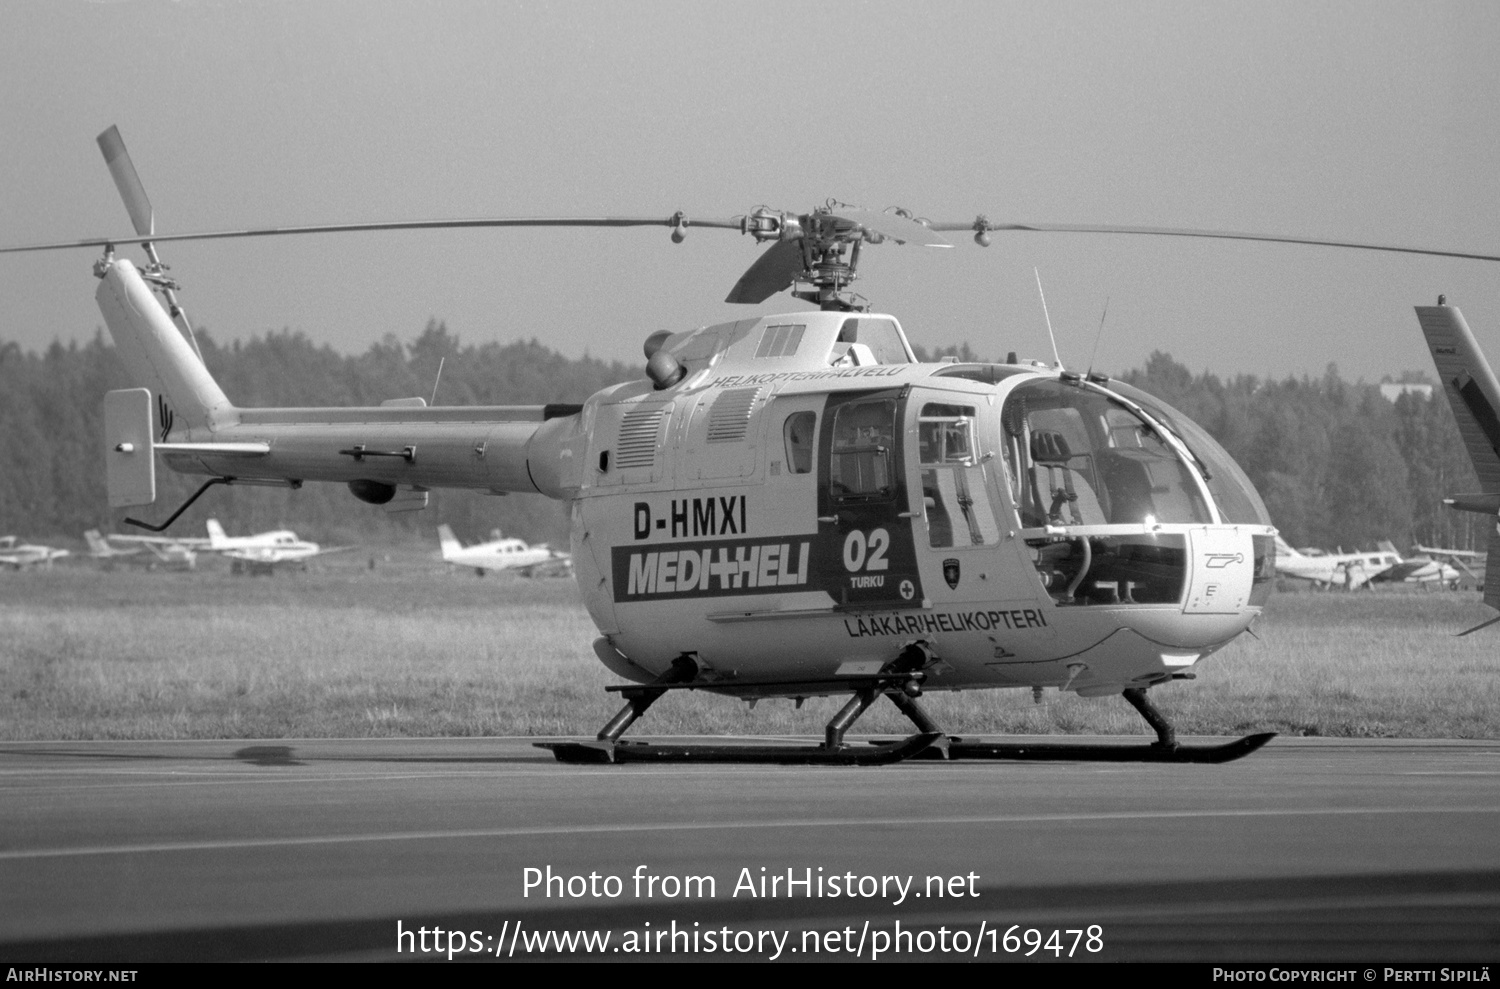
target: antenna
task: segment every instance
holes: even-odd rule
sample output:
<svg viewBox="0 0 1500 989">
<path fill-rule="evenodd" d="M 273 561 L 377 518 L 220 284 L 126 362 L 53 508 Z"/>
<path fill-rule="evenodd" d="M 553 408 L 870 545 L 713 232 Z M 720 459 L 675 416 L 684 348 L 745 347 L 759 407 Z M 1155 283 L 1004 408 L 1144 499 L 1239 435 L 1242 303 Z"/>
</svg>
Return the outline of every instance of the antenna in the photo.
<svg viewBox="0 0 1500 989">
<path fill-rule="evenodd" d="M 1055 365 L 1060 369 L 1063 365 L 1058 350 L 1052 326 L 1038 269 L 1034 267 L 1034 271 L 1048 331 L 1054 353 Z"/>
<path fill-rule="evenodd" d="M 446 358 L 442 357 L 435 377 L 434 386 L 432 393 L 432 398 L 428 406 L 435 405 L 435 401 L 438 388 Z"/>
<path fill-rule="evenodd" d="M 1110 299 L 1107 297 L 1101 317 L 1099 328 L 1093 350 L 1091 353 L 1089 365 L 1085 377 L 1087 378 L 1091 377 L 1099 343 L 1102 338 L 1102 333 L 1107 315 L 1108 307 Z"/>
</svg>

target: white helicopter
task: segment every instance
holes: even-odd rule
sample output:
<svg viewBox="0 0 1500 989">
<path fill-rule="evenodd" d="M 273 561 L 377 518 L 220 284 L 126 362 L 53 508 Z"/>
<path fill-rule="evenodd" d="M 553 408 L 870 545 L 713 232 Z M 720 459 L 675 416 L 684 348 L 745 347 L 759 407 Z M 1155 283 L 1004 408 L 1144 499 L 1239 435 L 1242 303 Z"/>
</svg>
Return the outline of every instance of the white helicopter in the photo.
<svg viewBox="0 0 1500 989">
<path fill-rule="evenodd" d="M 944 231 L 969 231 L 982 246 L 996 230 L 1035 230 L 1219 237 L 1356 247 L 1364 245 L 1253 235 L 1139 228 L 940 222 L 835 205 L 801 215 L 762 208 L 735 218 L 692 221 L 691 226 L 738 231 L 770 246 L 732 288 L 728 302 L 758 303 L 787 288 L 819 308 L 646 337 L 647 378 L 603 389 L 581 405 L 437 408 L 406 398 L 374 408 L 236 408 L 204 367 L 154 245 L 164 240 L 427 227 L 666 226 L 680 243 L 690 225 L 687 217 L 422 221 L 157 236 L 144 190 L 113 127 L 99 139 L 137 234 L 18 249 L 103 246 L 96 297 L 121 357 L 140 386 L 106 395 L 106 457 L 112 506 L 152 504 L 157 452 L 173 469 L 210 478 L 158 531 L 213 485 L 343 482 L 360 501 L 416 508 L 433 486 L 545 494 L 569 505 L 573 564 L 583 599 L 600 632 L 593 650 L 623 680 L 624 708 L 589 742 L 547 744 L 562 761 L 707 760 L 880 764 L 912 757 L 1074 759 L 1221 762 L 1251 753 L 1273 735 L 1257 734 L 1219 745 L 1185 746 L 1147 697 L 1148 688 L 1195 677 L 1198 664 L 1251 627 L 1273 585 L 1276 531 L 1247 476 L 1201 427 L 1150 395 L 1105 377 L 1011 356 L 1002 364 L 918 364 L 896 318 L 864 311 L 849 290 L 863 245 L 886 241 L 939 246 Z M 1005 745 L 947 737 L 917 702 L 925 690 L 1062 689 L 1088 697 L 1124 695 L 1158 734 L 1148 746 Z M 659 697 L 682 688 L 746 698 L 848 695 L 818 746 L 644 745 L 620 737 Z M 853 747 L 843 740 L 856 718 L 884 695 L 918 728 L 901 742 Z M 1500 387 L 1468 369 L 1492 418 Z M 1484 510 L 1495 512 L 1500 476 L 1482 473 Z M 146 266 L 115 257 L 116 245 L 142 243 Z"/>
<path fill-rule="evenodd" d="M 526 576 L 546 574 L 569 575 L 572 571 L 570 555 L 553 549 L 546 545 L 530 546 L 522 540 L 512 537 L 503 537 L 498 529 L 493 530 L 491 540 L 464 547 L 448 524 L 438 525 L 441 555 L 444 561 L 455 566 L 472 567 L 481 578 L 488 571 L 514 571 Z"/>
</svg>

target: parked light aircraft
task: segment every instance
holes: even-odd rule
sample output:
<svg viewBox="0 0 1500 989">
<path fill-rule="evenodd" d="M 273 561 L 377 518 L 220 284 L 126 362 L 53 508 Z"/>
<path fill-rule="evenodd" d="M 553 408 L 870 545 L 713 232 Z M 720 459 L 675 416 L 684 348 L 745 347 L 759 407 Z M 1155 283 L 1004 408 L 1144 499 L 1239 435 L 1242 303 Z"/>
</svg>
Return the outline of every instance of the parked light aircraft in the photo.
<svg viewBox="0 0 1500 989">
<path fill-rule="evenodd" d="M 544 545 L 533 547 L 518 538 L 503 537 L 498 529 L 493 531 L 491 540 L 464 547 L 447 524 L 437 526 L 443 560 L 456 566 L 472 567 L 480 577 L 487 571 L 500 571 L 513 570 L 526 576 L 547 575 L 567 575 L 571 573 L 571 556 Z"/>
<path fill-rule="evenodd" d="M 252 574 L 271 574 L 277 566 L 293 566 L 306 569 L 307 561 L 317 556 L 345 550 L 351 547 L 322 548 L 316 543 L 302 540 L 291 530 L 276 530 L 243 537 L 229 537 L 218 520 L 210 518 L 206 524 L 209 535 L 206 548 L 233 561 L 232 572 L 244 572 Z"/>
<path fill-rule="evenodd" d="M 1365 247 L 1295 238 L 1147 228 L 917 221 L 908 214 L 831 205 L 802 214 L 760 208 L 739 217 L 691 221 L 694 227 L 734 230 L 769 245 L 729 293 L 729 303 L 760 303 L 784 289 L 819 308 L 647 336 L 647 378 L 604 389 L 579 406 L 428 408 L 420 399 L 361 409 L 235 407 L 200 360 L 155 245 L 172 239 L 429 227 L 666 226 L 680 243 L 690 225 L 685 216 L 432 221 L 162 236 L 117 130 L 99 139 L 137 233 L 41 247 L 104 247 L 96 296 L 119 353 L 138 386 L 106 396 L 106 461 L 113 506 L 153 503 L 156 457 L 211 484 L 342 482 L 363 502 L 416 507 L 431 486 L 542 493 L 568 504 L 578 587 L 600 633 L 594 653 L 630 685 L 616 688 L 628 703 L 592 742 L 552 745 L 564 761 L 718 759 L 877 764 L 915 756 L 1221 761 L 1247 754 L 1272 736 L 1260 734 L 1213 747 L 1181 746 L 1147 689 L 1195 677 L 1201 664 L 1255 621 L 1274 580 L 1275 532 L 1255 488 L 1219 444 L 1183 414 L 1130 385 L 1013 355 L 1001 364 L 919 364 L 897 319 L 868 311 L 850 290 L 862 248 L 882 241 L 944 247 L 943 232 L 968 231 L 982 245 L 1004 230 L 1195 236 Z M 916 700 L 926 689 L 1068 690 L 1087 697 L 1123 695 L 1158 734 L 1150 747 L 1004 745 L 948 738 Z M 681 688 L 746 698 L 848 695 L 818 746 L 674 746 L 625 743 L 621 734 L 659 698 Z M 848 727 L 883 696 L 918 727 L 905 741 L 864 747 L 844 744 Z M 145 268 L 115 255 L 117 245 L 144 244 Z M 1492 421 L 1500 400 L 1491 376 L 1479 387 Z M 1493 516 L 1500 486 L 1483 502 Z"/>
<path fill-rule="evenodd" d="M 1454 567 L 1459 573 L 1457 586 L 1464 589 L 1483 588 L 1486 580 L 1487 568 L 1487 553 L 1480 551 L 1448 549 L 1415 545 L 1412 552 Z"/>
<path fill-rule="evenodd" d="M 22 543 L 15 535 L 0 536 L 0 566 L 18 570 L 36 566 L 50 567 L 54 560 L 69 556 L 68 550 L 37 544 Z"/>
<path fill-rule="evenodd" d="M 1376 583 L 1412 583 L 1456 589 L 1464 574 L 1456 567 L 1445 561 L 1423 554 L 1401 558 L 1400 562 L 1370 579 Z"/>
<path fill-rule="evenodd" d="M 208 540 L 112 534 L 105 537 L 96 528 L 85 531 L 85 539 L 90 549 L 90 557 L 107 570 L 120 562 L 152 568 L 159 566 L 175 569 L 195 570 L 198 548 L 207 544 Z M 124 549 L 115 543 L 125 544 Z"/>
<path fill-rule="evenodd" d="M 1401 557 L 1393 548 L 1372 552 L 1342 553 L 1304 552 L 1293 548 L 1277 535 L 1275 568 L 1279 576 L 1310 581 L 1320 588 L 1341 587 L 1352 590 L 1363 586 L 1376 577 L 1401 563 Z"/>
</svg>

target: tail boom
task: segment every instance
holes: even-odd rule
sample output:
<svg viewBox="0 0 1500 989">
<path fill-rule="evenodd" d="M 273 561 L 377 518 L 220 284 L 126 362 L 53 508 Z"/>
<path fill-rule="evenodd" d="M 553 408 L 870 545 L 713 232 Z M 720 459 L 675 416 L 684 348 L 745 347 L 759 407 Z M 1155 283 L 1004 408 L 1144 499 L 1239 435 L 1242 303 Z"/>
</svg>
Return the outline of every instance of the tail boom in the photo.
<svg viewBox="0 0 1500 989">
<path fill-rule="evenodd" d="M 154 500 L 154 480 L 146 469 L 157 451 L 178 472 L 250 482 L 336 481 L 348 483 L 363 500 L 385 503 L 400 489 L 421 491 L 433 487 L 459 487 L 502 493 L 527 491 L 564 499 L 576 488 L 574 465 L 582 461 L 584 437 L 579 427 L 581 406 L 567 405 L 426 408 L 422 405 L 396 404 L 362 408 L 239 409 L 231 403 L 176 328 L 130 261 L 116 260 L 103 267 L 97 299 L 121 357 L 136 384 L 159 397 L 162 422 L 152 425 L 149 395 L 125 400 L 126 390 L 111 393 L 106 402 L 107 462 L 135 469 L 134 483 L 117 498 L 112 484 L 112 505 L 145 504 Z"/>
</svg>

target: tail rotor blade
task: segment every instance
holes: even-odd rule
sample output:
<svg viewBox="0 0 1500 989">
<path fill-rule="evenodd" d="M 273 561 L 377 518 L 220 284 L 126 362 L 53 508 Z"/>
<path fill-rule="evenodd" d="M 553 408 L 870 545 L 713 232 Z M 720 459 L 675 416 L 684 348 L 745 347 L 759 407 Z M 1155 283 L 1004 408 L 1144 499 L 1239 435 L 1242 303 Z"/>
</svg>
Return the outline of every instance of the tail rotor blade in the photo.
<svg viewBox="0 0 1500 989">
<path fill-rule="evenodd" d="M 791 286 L 804 268 L 802 248 L 799 241 L 779 241 L 763 252 L 751 267 L 746 270 L 724 301 L 730 303 L 756 304 Z"/>
<path fill-rule="evenodd" d="M 123 199 L 137 235 L 150 236 L 154 234 L 154 216 L 151 204 L 116 126 L 112 125 L 96 138 L 116 185 Z"/>
</svg>

